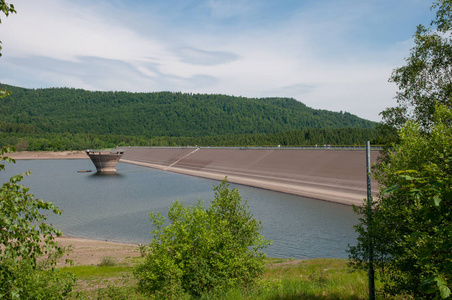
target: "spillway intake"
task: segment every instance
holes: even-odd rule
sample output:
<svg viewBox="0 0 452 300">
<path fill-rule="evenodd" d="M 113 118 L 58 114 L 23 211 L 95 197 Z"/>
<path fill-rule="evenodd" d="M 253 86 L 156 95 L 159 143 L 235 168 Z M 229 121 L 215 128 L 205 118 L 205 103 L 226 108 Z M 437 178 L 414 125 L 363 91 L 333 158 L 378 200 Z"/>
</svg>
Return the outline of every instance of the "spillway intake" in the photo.
<svg viewBox="0 0 452 300">
<path fill-rule="evenodd" d="M 122 155 L 123 155 L 124 151 L 120 150 L 114 151 L 89 150 L 88 150 L 86 150 L 87 155 L 88 155 L 96 168 L 98 173 L 116 173 L 116 166 Z"/>
</svg>

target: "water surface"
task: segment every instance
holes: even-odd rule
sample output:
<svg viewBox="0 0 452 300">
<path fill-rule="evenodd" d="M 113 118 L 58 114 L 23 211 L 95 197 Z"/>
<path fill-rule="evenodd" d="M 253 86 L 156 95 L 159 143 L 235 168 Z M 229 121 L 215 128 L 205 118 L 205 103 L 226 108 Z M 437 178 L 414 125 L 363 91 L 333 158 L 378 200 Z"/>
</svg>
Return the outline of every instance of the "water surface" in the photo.
<svg viewBox="0 0 452 300">
<path fill-rule="evenodd" d="M 5 171 L 0 172 L 0 181 L 5 182 L 10 176 L 32 169 L 32 174 L 24 179 L 23 183 L 31 188 L 30 192 L 38 198 L 53 202 L 65 212 L 60 216 L 49 215 L 49 220 L 67 236 L 131 243 L 148 243 L 151 238 L 149 233 L 152 229 L 148 214 L 152 211 L 165 213 L 174 200 L 180 200 L 187 204 L 193 204 L 201 197 L 206 203 L 214 197 L 212 188 L 218 181 L 167 172 L 119 162 L 117 166 L 117 174 L 108 176 L 91 173 L 78 173 L 79 170 L 96 170 L 89 159 L 78 160 L 17 160 L 15 164 L 7 165 Z M 356 234 L 352 226 L 358 222 L 351 207 L 343 205 L 249 187 L 231 184 L 231 186 L 239 189 L 243 199 L 246 199 L 254 217 L 262 221 L 264 235 L 274 243 L 266 249 L 267 255 L 274 257 L 292 258 L 347 257 L 346 250 L 348 244 L 355 244 Z"/>
</svg>

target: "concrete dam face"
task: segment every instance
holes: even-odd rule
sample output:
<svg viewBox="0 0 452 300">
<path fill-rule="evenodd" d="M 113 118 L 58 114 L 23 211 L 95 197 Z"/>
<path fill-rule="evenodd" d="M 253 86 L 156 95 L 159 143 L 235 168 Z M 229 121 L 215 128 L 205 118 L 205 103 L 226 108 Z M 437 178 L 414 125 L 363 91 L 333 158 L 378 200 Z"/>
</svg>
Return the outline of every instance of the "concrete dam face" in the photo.
<svg viewBox="0 0 452 300">
<path fill-rule="evenodd" d="M 229 182 L 334 202 L 350 205 L 361 205 L 367 194 L 366 167 L 366 150 L 301 149 L 288 149 L 280 148 L 258 149 L 248 148 L 244 149 L 232 148 L 139 148 L 131 147 L 125 149 L 121 161 L 168 171 L 218 180 L 223 180 L 226 176 Z M 373 149 L 371 153 L 371 163 L 375 162 L 380 152 Z M 372 180 L 372 190 L 374 197 L 377 192 L 377 183 Z"/>
</svg>

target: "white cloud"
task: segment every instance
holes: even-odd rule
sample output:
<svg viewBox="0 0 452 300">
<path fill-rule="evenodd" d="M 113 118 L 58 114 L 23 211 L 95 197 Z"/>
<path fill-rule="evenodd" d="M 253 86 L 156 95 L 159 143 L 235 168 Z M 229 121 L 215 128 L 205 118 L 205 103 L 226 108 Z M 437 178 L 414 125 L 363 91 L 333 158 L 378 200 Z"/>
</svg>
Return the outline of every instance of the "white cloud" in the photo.
<svg viewBox="0 0 452 300">
<path fill-rule="evenodd" d="M 216 51 L 207 51 L 199 49 L 191 48 L 181 48 L 176 51 L 177 54 L 179 54 L 181 61 L 185 63 L 197 65 L 211 66 L 224 64 L 238 59 L 240 57 L 233 53 L 228 52 Z"/>
<path fill-rule="evenodd" d="M 165 58 L 167 53 L 165 50 L 166 46 L 157 40 L 137 35 L 134 31 L 116 24 L 105 19 L 100 11 L 87 11 L 81 6 L 69 1 L 41 0 L 43 1 L 25 1 L 16 5 L 19 13 L 10 18 L 5 26 L 2 38 L 14 51 L 8 52 L 8 56 L 28 56 L 32 55 L 49 57 L 66 60 L 73 60 L 80 56 L 96 56 L 111 59 L 119 59 L 128 60 L 143 59 L 150 56 Z"/>
<path fill-rule="evenodd" d="M 246 1 L 207 0 L 203 2 L 212 18 L 203 20 L 186 18 L 187 26 L 181 21 L 161 17 L 162 10 L 154 10 L 143 3 L 140 11 L 124 10 L 127 6 L 119 0 L 114 1 L 22 0 L 15 5 L 19 14 L 10 16 L 0 27 L 4 50 L 0 63 L 0 81 L 27 87 L 67 86 L 96 90 L 156 91 L 165 90 L 188 92 L 217 93 L 255 97 L 281 96 L 295 98 L 314 108 L 346 111 L 374 120 L 379 120 L 378 113 L 387 106 L 396 105 L 393 99 L 395 87 L 387 82 L 392 69 L 403 63 L 402 58 L 409 53 L 411 31 L 406 39 L 395 42 L 375 41 L 374 45 L 368 42 L 373 39 L 367 38 L 363 41 L 354 37 L 357 32 L 366 38 L 366 34 L 359 31 L 363 21 L 372 11 L 372 4 L 345 0 L 320 2 L 301 1 L 297 7 L 278 19 L 272 19 L 272 10 L 260 15 L 268 2 Z M 240 23 L 227 23 L 224 19 L 240 20 Z M 175 6 L 182 10 L 185 6 L 176 1 Z M 250 15 L 252 26 L 245 26 Z M 220 24 L 212 23 L 215 19 L 223 19 Z M 169 16 L 180 18 L 182 12 Z"/>
</svg>

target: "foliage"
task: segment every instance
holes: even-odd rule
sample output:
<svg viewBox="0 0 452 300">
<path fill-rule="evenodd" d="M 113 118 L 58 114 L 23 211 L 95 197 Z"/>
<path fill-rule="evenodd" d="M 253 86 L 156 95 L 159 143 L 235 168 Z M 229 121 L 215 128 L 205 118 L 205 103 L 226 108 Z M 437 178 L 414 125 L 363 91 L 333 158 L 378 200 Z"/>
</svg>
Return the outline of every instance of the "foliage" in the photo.
<svg viewBox="0 0 452 300">
<path fill-rule="evenodd" d="M 452 258 L 451 256 L 452 248 L 452 167 L 451 169 L 452 157 L 445 158 L 445 163 L 449 166 L 445 171 L 435 164 L 426 165 L 421 171 L 416 171 L 412 170 L 401 172 L 401 177 L 406 180 L 401 187 L 395 187 L 393 194 L 398 194 L 398 197 L 408 197 L 413 199 L 422 203 L 422 207 L 418 208 L 421 216 L 420 222 L 428 224 L 428 228 L 416 228 L 406 239 L 410 246 L 415 249 L 418 257 L 416 264 L 423 268 L 422 281 L 419 289 L 428 294 L 432 294 L 443 299 L 448 298 L 451 294 L 450 286 L 452 282 Z"/>
<path fill-rule="evenodd" d="M 419 25 L 414 36 L 414 44 L 405 66 L 395 69 L 390 80 L 396 83 L 399 88 L 396 98 L 398 103 L 397 107 L 389 108 L 382 112 L 383 122 L 381 126 L 382 131 L 390 135 L 393 142 L 392 149 L 382 153 L 378 163 L 374 169 L 374 174 L 380 185 L 379 201 L 354 209 L 362 216 L 360 224 L 356 228 L 359 234 L 357 247 L 350 247 L 350 257 L 356 266 L 365 266 L 368 258 L 367 249 L 370 235 L 373 241 L 376 263 L 384 284 L 382 292 L 390 294 L 407 294 L 417 298 L 450 298 L 451 270 L 451 244 L 452 230 L 450 181 L 452 149 L 452 102 L 452 71 L 451 67 L 452 51 L 452 0 L 434 0 L 432 8 L 436 10 L 436 15 L 429 28 Z M 368 210 L 372 212 L 371 216 L 367 214 Z"/>
<path fill-rule="evenodd" d="M 0 0 L 0 11 L 2 12 L 7 16 L 11 13 L 16 13 L 15 9 L 13 4 L 9 4 L 4 1 L 5 0 Z M 1 24 L 1 20 L 0 18 L 0 22 Z"/>
<path fill-rule="evenodd" d="M 337 113 L 321 110 L 314 110 L 293 99 L 277 98 L 254 99 L 221 95 L 206 95 L 163 92 L 157 93 L 97 92 L 63 88 L 34 90 L 2 85 L 13 92 L 9 99 L 0 100 L 0 146 L 15 145 L 17 150 L 46 151 L 79 150 L 93 148 L 111 148 L 117 146 L 185 146 L 189 145 L 212 146 L 259 146 L 274 145 L 291 146 L 323 144 L 342 145 L 362 144 L 377 137 L 374 123 L 359 118 L 346 112 Z"/>
<path fill-rule="evenodd" d="M 399 130 L 400 142 L 393 145 L 393 150 L 388 153 L 385 160 L 377 165 L 374 174 L 380 185 L 379 200 L 372 204 L 372 226 L 367 229 L 368 219 L 366 214 L 368 207 L 366 203 L 363 207 L 355 207 L 356 211 L 362 215 L 361 222 L 356 227 L 359 234 L 358 245 L 349 249 L 351 259 L 356 266 L 366 266 L 367 258 L 368 232 L 373 240 L 376 266 L 380 271 L 384 285 L 382 292 L 394 295 L 406 293 L 418 299 L 440 297 L 444 299 L 450 296 L 450 285 L 452 281 L 452 193 L 451 188 L 452 160 L 452 110 L 444 106 L 438 106 L 433 119 L 434 125 L 428 133 L 423 132 L 422 125 L 413 121 L 408 122 Z"/>
<path fill-rule="evenodd" d="M 4 1 L 5 0 L 0 0 L 0 12 L 4 13 L 6 17 L 7 16 L 11 13 L 16 13 L 15 9 L 13 4 L 9 4 Z M 2 49 L 1 44 L 1 40 L 0 43 L 0 56 L 2 55 L 1 52 Z M 1 96 L 4 92 L 4 91 L 0 89 L 0 94 Z M 1 18 L 0 20 L 0 25 L 1 23 Z"/>
<path fill-rule="evenodd" d="M 8 91 L 4 89 L 0 88 L 0 99 L 11 95 L 11 91 Z M 0 42 L 0 51 L 1 51 L 1 40 Z M 0 56 L 1 56 L 1 52 L 0 52 Z"/>
<path fill-rule="evenodd" d="M 245 201 L 244 204 L 237 189 L 229 189 L 226 180 L 214 188 L 215 196 L 207 209 L 201 200 L 194 206 L 185 207 L 181 202 L 177 201 L 170 207 L 168 214 L 170 224 L 165 227 L 165 218 L 160 214 L 150 213 L 153 226 L 153 239 L 149 245 L 149 250 L 146 255 L 145 262 L 136 268 L 135 274 L 139 281 L 139 289 L 155 297 L 178 298 L 189 295 L 198 296 L 209 292 L 227 289 L 232 287 L 251 288 L 264 271 L 265 255 L 259 251 L 270 243 L 260 235 L 261 226 L 259 221 L 253 218 Z"/>
<path fill-rule="evenodd" d="M 442 104 L 452 108 L 451 98 L 452 96 L 452 71 L 451 67 L 452 53 L 452 33 L 451 26 L 452 20 L 450 0 L 435 0 L 432 8 L 437 8 L 436 17 L 431 23 L 437 28 L 429 28 L 419 25 L 414 36 L 414 41 L 415 45 L 411 50 L 410 56 L 406 60 L 406 65 L 394 70 L 390 80 L 398 85 L 399 91 L 396 96 L 398 107 L 385 109 L 381 114 L 383 118 L 384 125 L 390 128 L 400 128 L 407 120 L 412 119 L 420 123 L 421 127 L 426 131 L 432 125 L 434 112 L 436 104 Z"/>
<path fill-rule="evenodd" d="M 11 95 L 11 92 L 3 89 L 0 89 L 0 98 L 3 98 L 7 96 Z M 0 49 L 1 51 L 1 47 L 0 45 Z M 1 57 L 1 52 L 0 55 Z M 1 45 L 1 41 L 0 43 Z"/>
<path fill-rule="evenodd" d="M 53 225 L 45 223 L 46 217 L 40 210 L 50 210 L 57 215 L 62 213 L 51 203 L 36 199 L 29 193 L 29 188 L 19 184 L 25 174 L 29 176 L 30 172 L 25 172 L 27 173 L 14 176 L 10 178 L 9 182 L 3 184 L 0 190 L 1 205 L 0 216 L 0 225 L 2 229 L 0 233 L 1 242 L 4 247 L 0 250 L 0 262 L 6 259 L 11 259 L 17 261 L 25 258 L 31 261 L 33 265 L 36 265 L 37 258 L 45 254 L 49 256 L 55 251 L 61 254 L 62 250 L 54 240 L 54 236 L 60 236 L 61 232 L 53 228 Z M 0 152 L 2 156 L 12 150 L 4 147 Z M 40 244 L 41 240 L 45 241 L 45 247 Z M 5 168 L 3 164 L 1 168 Z"/>
<path fill-rule="evenodd" d="M 29 128 L 20 128 L 8 126 L 3 127 L 0 121 L 0 146 L 13 145 L 19 151 L 54 151 L 75 150 L 109 148 L 128 146 L 191 146 L 195 145 L 200 146 L 236 146 L 240 147 L 247 146 L 307 146 L 340 145 L 362 145 L 368 140 L 376 141 L 377 133 L 376 129 L 361 129 L 355 128 L 333 129 L 310 129 L 264 134 L 241 134 L 237 135 L 233 134 L 202 137 L 156 137 L 148 138 L 141 136 L 133 136 L 113 135 L 54 133 L 41 134 L 31 133 L 22 133 L 21 130 L 28 131 Z"/>
<path fill-rule="evenodd" d="M 2 85 L 7 89 L 12 91 L 12 95 L 6 99 L 0 100 L 0 108 L 2 115 L 0 120 L 4 124 L 14 124 L 41 134 L 48 133 L 91 134 L 157 137 L 165 136 L 174 137 L 200 137 L 230 134 L 272 133 L 313 128 L 331 129 L 336 128 L 374 128 L 375 124 L 346 112 L 342 113 L 311 109 L 295 99 L 281 98 L 265 98 L 259 99 L 221 95 L 214 95 L 164 92 L 146 93 L 112 92 L 96 92 L 66 88 L 28 89 Z"/>
<path fill-rule="evenodd" d="M 19 184 L 23 177 L 30 173 L 26 173 L 14 176 L 0 187 L 0 298 L 28 298 L 28 295 L 53 295 L 58 292 L 63 297 L 71 289 L 74 279 L 68 275 L 60 276 L 52 272 L 56 258 L 62 254 L 63 250 L 55 241 L 54 236 L 60 236 L 61 232 L 53 228 L 51 224 L 45 223 L 46 217 L 44 211 L 49 210 L 56 214 L 62 213 L 52 203 L 36 199 L 29 192 L 29 188 Z M 0 153 L 1 159 L 8 162 L 14 161 L 3 156 L 15 149 L 9 148 L 1 148 Z M 4 165 L 0 163 L 0 169 L 4 169 Z M 46 298 L 40 296 L 36 298 Z"/>
<path fill-rule="evenodd" d="M 75 280 L 75 276 L 70 273 L 62 273 L 58 270 L 50 268 L 46 263 L 40 263 L 34 267 L 30 260 L 25 259 L 16 262 L 10 261 L 2 261 L 0 264 L 0 295 L 1 299 L 64 299 L 70 296 Z"/>
</svg>

